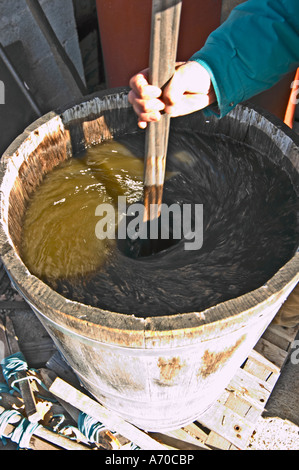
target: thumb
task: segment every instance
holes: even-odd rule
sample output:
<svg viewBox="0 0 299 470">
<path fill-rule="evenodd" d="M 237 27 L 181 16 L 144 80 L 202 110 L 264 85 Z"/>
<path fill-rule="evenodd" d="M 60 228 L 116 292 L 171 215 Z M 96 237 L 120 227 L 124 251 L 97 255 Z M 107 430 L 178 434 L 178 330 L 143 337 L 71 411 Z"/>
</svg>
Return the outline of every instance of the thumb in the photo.
<svg viewBox="0 0 299 470">
<path fill-rule="evenodd" d="M 210 105 L 213 101 L 210 94 L 201 94 L 184 94 L 175 104 L 171 105 L 165 107 L 165 112 L 172 117 L 177 117 L 183 115 L 189 114 L 202 109 Z"/>
<path fill-rule="evenodd" d="M 205 68 L 195 61 L 188 61 L 190 62 L 180 63 L 177 67 L 173 77 L 164 89 L 163 96 L 163 101 L 168 105 L 174 105 L 177 101 L 181 100 L 183 95 L 188 93 L 193 94 L 198 93 L 207 95 L 211 88 L 211 80 L 209 74 Z"/>
</svg>

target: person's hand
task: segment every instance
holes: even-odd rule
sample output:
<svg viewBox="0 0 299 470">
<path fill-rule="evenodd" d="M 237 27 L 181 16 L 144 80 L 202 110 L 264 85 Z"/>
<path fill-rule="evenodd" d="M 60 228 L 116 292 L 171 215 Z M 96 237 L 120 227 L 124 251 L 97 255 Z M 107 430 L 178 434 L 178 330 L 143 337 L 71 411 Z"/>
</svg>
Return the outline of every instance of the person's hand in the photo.
<svg viewBox="0 0 299 470">
<path fill-rule="evenodd" d="M 163 90 L 155 86 L 149 85 L 148 80 L 148 69 L 142 71 L 131 78 L 130 83 L 131 90 L 128 97 L 129 101 L 132 105 L 139 119 L 138 124 L 140 128 L 146 128 L 148 122 L 160 120 L 162 111 L 174 117 L 185 115 L 204 108 L 216 101 L 215 92 L 209 74 L 205 68 L 195 61 L 191 61 L 177 64 L 175 73 L 173 77 Z"/>
</svg>

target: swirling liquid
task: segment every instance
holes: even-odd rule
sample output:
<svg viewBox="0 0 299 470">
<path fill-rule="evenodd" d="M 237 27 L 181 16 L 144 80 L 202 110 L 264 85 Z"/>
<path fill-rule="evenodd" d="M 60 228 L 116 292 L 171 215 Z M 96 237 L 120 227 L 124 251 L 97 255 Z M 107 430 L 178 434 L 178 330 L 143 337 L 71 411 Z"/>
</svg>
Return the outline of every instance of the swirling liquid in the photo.
<svg viewBox="0 0 299 470">
<path fill-rule="evenodd" d="M 169 205 L 203 204 L 203 244 L 199 250 L 186 250 L 185 239 L 148 257 L 136 259 L 128 256 L 120 249 L 116 240 L 98 240 L 94 230 L 98 221 L 95 213 L 97 205 L 107 202 L 114 205 L 117 213 L 117 196 L 127 196 L 129 204 L 142 200 L 143 186 L 143 164 L 144 140 L 139 134 L 124 137 L 120 142 L 110 141 L 87 150 L 85 155 L 67 161 L 47 176 L 30 201 L 24 222 L 22 257 L 29 270 L 67 298 L 107 310 L 144 317 L 198 311 L 239 296 L 260 287 L 268 280 L 294 255 L 298 242 L 298 229 L 296 215 L 298 207 L 297 197 L 288 175 L 266 157 L 244 144 L 223 136 L 209 136 L 184 133 L 171 134 L 167 161 L 168 177 L 164 190 L 164 202 Z"/>
</svg>

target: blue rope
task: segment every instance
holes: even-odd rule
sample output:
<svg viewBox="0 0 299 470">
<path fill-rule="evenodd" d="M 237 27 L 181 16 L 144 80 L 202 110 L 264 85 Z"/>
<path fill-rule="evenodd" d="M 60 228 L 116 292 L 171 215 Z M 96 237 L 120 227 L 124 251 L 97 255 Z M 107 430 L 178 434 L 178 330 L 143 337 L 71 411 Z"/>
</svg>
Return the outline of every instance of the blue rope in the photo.
<svg viewBox="0 0 299 470">
<path fill-rule="evenodd" d="M 53 430 L 56 432 L 60 432 L 59 429 L 62 424 L 65 420 L 65 416 L 62 414 L 56 414 L 52 416 L 51 421 L 52 422 L 55 418 L 58 419 L 59 417 L 59 420 L 57 424 L 53 427 Z"/>
<path fill-rule="evenodd" d="M 18 351 L 18 353 L 12 355 L 8 357 L 3 359 L 1 362 L 2 369 L 4 377 L 8 385 L 10 380 L 16 378 L 16 374 L 19 372 L 28 370 L 28 365 L 22 353 Z M 17 389 L 13 386 L 11 386 L 11 388 L 15 388 L 15 390 L 20 391 Z"/>
<path fill-rule="evenodd" d="M 38 423 L 30 423 L 28 420 L 24 419 L 21 422 L 15 429 L 11 435 L 10 438 L 13 442 L 17 443 L 19 449 L 26 449 L 30 448 L 30 441 L 32 436 L 35 432 L 40 426 Z"/>
<path fill-rule="evenodd" d="M 53 416 L 51 421 L 58 417 L 59 421 L 58 422 L 53 428 L 54 431 L 67 437 L 71 440 L 75 440 L 78 441 L 82 438 L 82 434 L 77 427 L 70 425 L 66 425 L 62 427 L 61 427 L 64 422 L 66 418 L 63 414 L 57 414 Z M 73 435 L 72 437 L 70 434 L 71 432 Z"/>
<path fill-rule="evenodd" d="M 11 388 L 19 392 L 19 390 L 13 385 L 21 380 L 26 380 L 30 377 L 18 380 L 16 377 L 17 373 L 21 371 L 28 371 L 28 365 L 22 353 L 20 352 L 1 360 L 1 364 L 4 377 L 8 385 L 11 379 L 15 379 L 11 384 Z M 92 443 L 100 443 L 100 432 L 107 430 L 106 426 L 95 419 L 82 412 L 80 412 L 78 420 L 78 430 Z M 12 435 L 11 439 L 15 438 L 20 448 L 25 448 L 29 443 L 32 434 L 39 425 L 30 423 L 29 421 L 24 419 L 16 428 Z M 3 413 L 4 417 L 0 416 L 0 439 L 1 437 L 1 422 L 4 420 L 5 425 L 4 430 L 9 422 L 5 421 L 7 417 L 12 419 L 16 416 L 14 411 L 12 411 L 13 415 Z M 39 379 L 32 375 L 32 379 L 34 379 L 47 390 L 43 383 Z M 7 393 L 8 390 L 5 386 L 4 391 L 0 387 L 0 393 Z M 132 449 L 136 450 L 139 448 L 132 443 Z M 58 428 L 61 424 L 61 420 L 58 425 Z"/>
<path fill-rule="evenodd" d="M 131 441 L 130 450 L 137 451 L 141 450 L 141 448 L 137 445 L 132 442 Z"/>
<path fill-rule="evenodd" d="M 82 412 L 80 412 L 78 420 L 78 428 L 81 433 L 87 438 L 90 443 L 100 443 L 100 438 L 99 440 L 100 435 L 99 433 L 103 431 L 109 429 L 105 425 L 99 422 L 95 419 Z M 141 450 L 139 446 L 138 446 L 131 442 L 130 450 Z M 113 434 L 116 432 L 109 431 Z"/>
<path fill-rule="evenodd" d="M 37 423 L 30 423 L 27 419 L 23 418 L 19 412 L 15 410 L 9 410 L 3 412 L 0 416 L 0 437 L 5 445 L 6 443 L 6 438 L 10 439 L 10 440 L 18 445 L 18 449 L 30 449 L 30 440 L 36 429 L 41 426 Z M 15 428 L 9 435 L 5 436 L 5 430 L 9 424 L 14 424 Z M 21 418 L 19 422 L 16 426 L 15 421 L 16 417 Z"/>
<path fill-rule="evenodd" d="M 21 391 L 14 385 L 20 382 L 30 379 L 34 380 L 43 388 L 48 392 L 48 389 L 39 378 L 33 375 L 27 375 L 26 377 L 19 379 L 16 378 L 18 372 L 24 371 L 28 371 L 28 365 L 25 358 L 21 352 L 18 352 L 8 357 L 3 359 L 1 362 L 2 369 L 4 377 L 8 385 L 10 380 L 15 379 L 11 382 L 10 386 L 12 390 L 10 391 L 4 388 L 2 390 L 2 384 L 0 384 L 0 393 L 13 393 L 13 389 L 19 393 Z M 57 400 L 55 399 L 46 398 L 56 404 Z M 33 369 L 29 370 L 33 372 L 37 370 Z"/>
<path fill-rule="evenodd" d="M 7 394 L 11 394 L 13 393 L 10 388 L 6 383 L 0 383 L 0 394 L 4 394 L 3 393 Z M 0 401 L 2 399 L 1 395 L 0 397 Z"/>
<path fill-rule="evenodd" d="M 81 433 L 87 438 L 89 442 L 94 443 L 99 443 L 100 441 L 99 436 L 100 438 L 99 433 L 104 430 L 107 429 L 103 424 L 99 422 L 95 419 L 82 412 L 80 412 L 78 420 L 78 428 Z"/>
</svg>

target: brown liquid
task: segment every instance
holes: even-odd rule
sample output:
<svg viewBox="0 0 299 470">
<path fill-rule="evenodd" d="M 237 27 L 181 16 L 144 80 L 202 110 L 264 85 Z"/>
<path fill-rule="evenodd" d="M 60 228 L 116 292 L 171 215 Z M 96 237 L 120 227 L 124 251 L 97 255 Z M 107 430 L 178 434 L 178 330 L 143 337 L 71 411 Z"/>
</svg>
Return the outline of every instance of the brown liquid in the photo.
<svg viewBox="0 0 299 470">
<path fill-rule="evenodd" d="M 132 203 L 142 199 L 143 164 L 139 157 L 143 155 L 144 142 L 138 133 L 123 138 L 122 143 L 108 142 L 87 151 L 86 155 L 67 162 L 47 177 L 32 199 L 26 215 L 23 237 L 22 257 L 31 271 L 68 299 L 116 312 L 145 317 L 203 310 L 224 301 L 237 297 L 262 286 L 294 255 L 298 244 L 298 229 L 296 215 L 298 207 L 297 197 L 287 173 L 264 156 L 246 145 L 223 136 L 209 136 L 177 132 L 171 134 L 166 168 L 172 176 L 165 182 L 164 199 L 165 204 L 204 204 L 204 239 L 202 248 L 196 251 L 185 251 L 183 239 L 170 247 L 145 258 L 128 257 L 115 241 L 100 241 L 95 236 L 95 207 L 106 200 L 115 204 L 118 195 L 127 195 Z"/>
<path fill-rule="evenodd" d="M 111 141 L 89 149 L 83 157 L 69 160 L 62 164 L 52 172 L 47 175 L 42 185 L 36 191 L 29 205 L 24 223 L 22 242 L 22 257 L 29 270 L 41 279 L 49 279 L 67 278 L 79 275 L 83 275 L 96 270 L 101 266 L 115 245 L 115 240 L 99 240 L 96 236 L 95 230 L 98 219 L 95 214 L 98 204 L 111 203 L 117 208 L 117 196 L 126 196 L 129 203 L 142 199 L 143 187 L 143 161 L 133 156 L 127 148 L 117 142 Z"/>
</svg>

